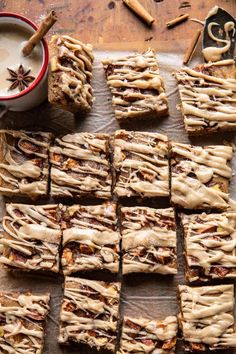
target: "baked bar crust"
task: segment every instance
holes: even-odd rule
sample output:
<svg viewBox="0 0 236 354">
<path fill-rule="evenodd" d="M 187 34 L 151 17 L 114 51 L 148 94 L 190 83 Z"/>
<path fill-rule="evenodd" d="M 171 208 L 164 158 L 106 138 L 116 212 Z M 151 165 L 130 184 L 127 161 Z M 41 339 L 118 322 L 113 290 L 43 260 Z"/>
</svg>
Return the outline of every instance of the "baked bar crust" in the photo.
<svg viewBox="0 0 236 354">
<path fill-rule="evenodd" d="M 89 44 L 85 44 L 78 40 L 67 35 L 53 35 L 49 45 L 50 51 L 50 70 L 48 80 L 48 98 L 49 102 L 73 113 L 75 113 L 79 111 L 86 112 L 90 111 L 93 103 L 93 90 L 91 86 L 92 72 L 92 68 L 94 57 L 92 51 L 92 46 Z"/>
<path fill-rule="evenodd" d="M 48 191 L 48 178 L 49 174 L 48 153 L 50 143 L 53 135 L 49 133 L 39 132 L 13 131 L 14 130 L 0 130 L 0 193 L 7 196 L 26 196 L 33 198 L 46 195 Z"/>
<path fill-rule="evenodd" d="M 61 233 L 56 205 L 38 205 L 38 206 L 22 204 L 6 204 L 6 214 L 3 218 L 2 226 L 3 230 L 1 234 L 0 243 L 2 246 L 2 251 L 0 257 L 0 262 L 7 270 L 14 270 L 18 269 L 26 271 L 46 271 L 59 272 L 59 251 L 61 240 Z"/>
<path fill-rule="evenodd" d="M 61 317 L 59 343 L 64 344 L 68 344 L 72 342 L 83 343 L 101 350 L 104 349 L 114 351 L 115 345 L 118 314 L 119 297 L 120 289 L 120 283 L 108 283 L 101 281 L 88 280 L 80 278 L 66 277 L 65 282 L 64 298 L 62 303 L 60 319 Z"/>
<path fill-rule="evenodd" d="M 119 197 L 160 197 L 158 196 L 169 197 L 169 178 L 168 155 L 168 138 L 162 134 L 143 132 L 131 132 L 123 130 L 119 130 L 115 132 L 114 141 L 114 156 L 113 165 L 116 172 L 116 181 L 114 189 L 114 193 Z"/>
<path fill-rule="evenodd" d="M 170 274 L 177 274 L 176 237 L 176 230 L 174 210 L 172 208 L 164 209 L 157 209 L 145 207 L 123 207 L 121 210 L 121 223 L 122 245 L 123 256 L 122 259 L 122 270 L 124 274 L 135 272 Z"/>
<path fill-rule="evenodd" d="M 234 286 L 230 284 L 228 285 L 205 286 L 199 287 L 191 287 L 184 285 L 179 285 L 180 311 L 179 318 L 179 322 L 183 337 L 186 351 L 201 353 L 204 353 L 208 350 L 225 350 L 231 347 L 236 347 L 236 335 L 234 327 L 234 317 L 233 313 L 234 307 Z"/>
<path fill-rule="evenodd" d="M 30 293 L 24 293 L 14 292 L 10 293 L 0 292 L 0 352 L 4 354 L 10 353 L 21 354 L 19 353 L 39 354 L 43 354 L 44 334 L 45 321 L 49 310 L 50 295 L 47 293 L 39 295 L 34 295 Z"/>
<path fill-rule="evenodd" d="M 54 197 L 75 197 L 88 196 L 106 199 L 111 197 L 112 178 L 109 157 L 109 135 L 105 134 L 81 133 L 76 133 L 74 134 L 69 134 L 55 140 L 54 146 L 50 147 L 51 179 L 51 195 Z"/>
<path fill-rule="evenodd" d="M 168 354 L 174 354 L 176 342 L 178 325 L 177 324 L 177 316 L 167 316 L 164 320 L 160 321 L 147 319 L 143 318 L 132 318 L 125 315 L 122 330 L 122 334 L 120 348 L 119 353 L 122 354 L 132 353 L 135 354 L 149 353 Z"/>
<path fill-rule="evenodd" d="M 234 59 L 231 60 L 224 60 L 217 62 L 199 65 L 193 69 L 186 67 L 181 69 L 174 74 L 178 82 L 178 86 L 181 102 L 181 110 L 183 114 L 186 131 L 191 135 L 207 134 L 219 131 L 236 130 L 236 69 Z"/>
<path fill-rule="evenodd" d="M 106 269 L 113 273 L 117 273 L 119 266 L 119 244 L 120 238 L 117 227 L 116 205 L 108 202 L 101 205 L 89 206 L 76 205 L 66 208 L 63 219 L 63 250 L 61 264 L 62 262 L 63 271 L 65 275 L 71 274 L 80 271 L 99 270 Z"/>
<path fill-rule="evenodd" d="M 196 281 L 207 281 L 213 279 L 236 278 L 236 212 L 226 212 L 219 214 L 204 214 L 206 213 L 190 215 L 181 214 L 181 220 L 184 232 L 185 253 L 186 265 L 186 279 L 191 282 Z"/>
<path fill-rule="evenodd" d="M 117 120 L 121 121 L 134 120 L 138 118 L 160 117 L 168 115 L 168 106 L 167 97 L 165 92 L 163 79 L 160 75 L 155 52 L 154 50 L 149 48 L 147 51 L 141 54 L 136 54 L 126 57 L 115 59 L 109 59 L 103 60 L 103 64 L 107 80 L 107 82 L 112 94 L 112 102 Z"/>
<path fill-rule="evenodd" d="M 176 206 L 187 209 L 217 209 L 222 210 L 227 209 L 229 200 L 228 189 L 229 183 L 232 173 L 229 163 L 232 158 L 232 147 L 228 146 L 209 146 L 203 147 L 177 143 L 171 143 L 171 203 Z"/>
</svg>

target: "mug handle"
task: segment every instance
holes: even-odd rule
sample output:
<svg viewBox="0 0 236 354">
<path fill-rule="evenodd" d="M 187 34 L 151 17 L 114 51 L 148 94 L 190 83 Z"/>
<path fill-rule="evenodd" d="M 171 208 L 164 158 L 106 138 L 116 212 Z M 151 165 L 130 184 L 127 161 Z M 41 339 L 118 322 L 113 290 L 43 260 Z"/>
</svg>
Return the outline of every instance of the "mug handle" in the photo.
<svg viewBox="0 0 236 354">
<path fill-rule="evenodd" d="M 2 104 L 1 106 L 0 104 L 0 119 L 3 117 L 8 110 L 8 107 Z"/>
</svg>

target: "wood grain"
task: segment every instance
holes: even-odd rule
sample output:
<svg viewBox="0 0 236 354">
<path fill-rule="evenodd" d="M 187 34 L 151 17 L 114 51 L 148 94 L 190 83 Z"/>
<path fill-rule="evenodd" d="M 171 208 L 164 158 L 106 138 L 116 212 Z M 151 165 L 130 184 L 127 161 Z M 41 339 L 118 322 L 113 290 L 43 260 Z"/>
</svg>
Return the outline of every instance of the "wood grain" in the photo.
<svg viewBox="0 0 236 354">
<path fill-rule="evenodd" d="M 158 50 L 179 52 L 185 50 L 189 44 L 193 35 L 201 25 L 190 21 L 183 23 L 172 29 L 166 29 L 166 22 L 184 13 L 189 13 L 191 18 L 204 19 L 210 8 L 216 5 L 216 0 L 191 0 L 187 1 L 181 0 L 140 0 L 142 3 L 155 19 L 155 22 L 151 29 L 143 23 L 123 4 L 122 0 L 22 0 L 18 1 L 12 0 L 0 0 L 0 10 L 18 12 L 28 17 L 37 23 L 40 23 L 40 17 L 45 13 L 51 10 L 57 11 L 59 19 L 52 32 L 56 32 L 74 34 L 84 41 L 92 43 L 96 49 L 102 49 L 118 50 L 129 49 L 143 49 L 150 45 Z M 236 0 L 220 0 L 217 4 L 222 7 L 236 16 Z"/>
</svg>

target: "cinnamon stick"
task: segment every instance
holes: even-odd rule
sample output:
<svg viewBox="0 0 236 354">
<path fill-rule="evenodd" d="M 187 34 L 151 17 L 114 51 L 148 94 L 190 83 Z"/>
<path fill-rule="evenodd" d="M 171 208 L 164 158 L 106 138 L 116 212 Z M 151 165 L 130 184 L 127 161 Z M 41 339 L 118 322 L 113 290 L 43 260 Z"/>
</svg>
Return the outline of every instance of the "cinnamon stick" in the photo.
<svg viewBox="0 0 236 354">
<path fill-rule="evenodd" d="M 186 65 L 189 63 L 195 51 L 200 37 L 202 32 L 203 31 L 199 29 L 196 33 L 191 42 L 189 47 L 187 49 L 184 56 L 183 60 L 183 64 Z"/>
<path fill-rule="evenodd" d="M 177 25 L 185 21 L 189 18 L 189 14 L 183 14 L 174 19 L 166 23 L 166 25 L 168 28 L 172 28 Z"/>
<path fill-rule="evenodd" d="M 155 21 L 154 19 L 143 6 L 138 0 L 123 0 L 123 3 L 128 7 L 135 13 L 144 21 L 146 22 L 148 26 L 151 26 L 154 21 Z"/>
<path fill-rule="evenodd" d="M 51 11 L 45 18 L 39 26 L 37 30 L 29 39 L 25 45 L 22 50 L 23 55 L 26 56 L 30 55 L 30 54 L 39 41 L 44 37 L 49 30 L 54 24 L 57 20 L 57 16 L 55 11 Z"/>
</svg>

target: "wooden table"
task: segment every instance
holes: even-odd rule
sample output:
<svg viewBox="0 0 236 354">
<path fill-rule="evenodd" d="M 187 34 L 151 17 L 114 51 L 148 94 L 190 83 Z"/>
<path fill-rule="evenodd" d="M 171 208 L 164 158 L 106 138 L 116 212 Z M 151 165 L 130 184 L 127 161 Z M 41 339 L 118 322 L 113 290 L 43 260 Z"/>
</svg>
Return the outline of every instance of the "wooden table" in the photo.
<svg viewBox="0 0 236 354">
<path fill-rule="evenodd" d="M 230 12 L 236 16 L 236 0 L 191 0 L 187 1 L 179 0 L 140 0 L 150 12 L 156 20 L 151 30 L 144 24 L 132 13 L 124 5 L 121 0 L 22 0 L 18 1 L 14 0 L 0 0 L 0 11 L 12 11 L 20 13 L 28 17 L 37 23 L 40 22 L 41 15 L 52 9 L 56 10 L 60 19 L 54 28 L 55 32 L 75 34 L 83 41 L 92 43 L 95 48 L 110 49 L 141 49 L 145 48 L 149 45 L 159 50 L 174 51 L 179 51 L 184 50 L 189 43 L 195 30 L 201 26 L 200 24 L 188 21 L 170 30 L 166 30 L 166 22 L 174 18 L 183 13 L 189 13 L 190 17 L 202 20 L 213 6 L 217 4 Z"/>
</svg>

